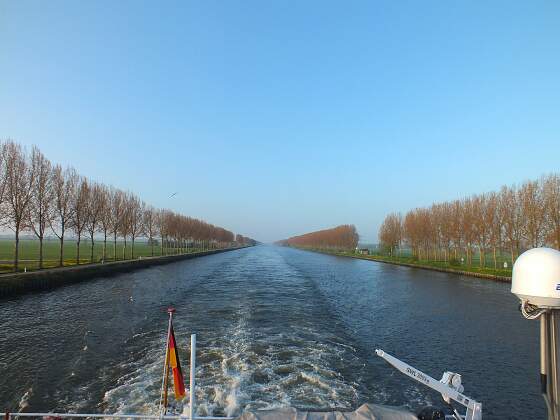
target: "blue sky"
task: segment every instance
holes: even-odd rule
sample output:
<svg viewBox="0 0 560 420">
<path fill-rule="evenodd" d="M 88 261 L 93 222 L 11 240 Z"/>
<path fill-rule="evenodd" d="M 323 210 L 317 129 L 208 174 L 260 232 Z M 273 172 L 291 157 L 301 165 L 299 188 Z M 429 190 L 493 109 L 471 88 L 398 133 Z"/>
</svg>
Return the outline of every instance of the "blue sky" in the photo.
<svg viewBox="0 0 560 420">
<path fill-rule="evenodd" d="M 554 1 L 284 1 L 67 1 L 0 1 L 0 138 L 12 138 L 26 145 L 37 144 L 52 161 L 75 166 L 83 175 L 135 192 L 153 205 L 171 208 L 265 241 L 345 223 L 354 223 L 365 241 L 376 241 L 378 227 L 386 213 L 483 192 L 560 170 L 560 2 Z"/>
</svg>

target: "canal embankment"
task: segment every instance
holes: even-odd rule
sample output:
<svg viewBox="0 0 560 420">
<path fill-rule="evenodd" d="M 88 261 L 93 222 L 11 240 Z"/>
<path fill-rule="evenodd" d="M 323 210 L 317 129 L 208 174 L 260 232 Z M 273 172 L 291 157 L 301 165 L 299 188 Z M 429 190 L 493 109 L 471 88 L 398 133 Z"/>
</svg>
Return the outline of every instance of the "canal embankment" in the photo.
<svg viewBox="0 0 560 420">
<path fill-rule="evenodd" d="M 392 259 L 388 257 L 384 257 L 372 255 L 366 255 L 341 252 L 336 252 L 325 250 L 302 248 L 305 250 L 343 257 L 366 260 L 401 266 L 448 273 L 485 279 L 494 281 L 510 283 L 511 281 L 511 276 L 488 273 L 465 269 L 446 267 L 442 267 L 435 265 L 428 265 L 421 262 L 415 263 L 400 261 L 397 259 Z"/>
<path fill-rule="evenodd" d="M 150 257 L 142 257 L 137 259 L 88 264 L 67 267 L 53 268 L 23 273 L 12 273 L 0 275 L 0 299 L 32 292 L 51 289 L 90 280 L 99 276 L 107 277 L 121 273 L 128 272 L 159 265 L 236 250 L 244 247 L 229 248 L 210 250 L 184 254 Z"/>
</svg>

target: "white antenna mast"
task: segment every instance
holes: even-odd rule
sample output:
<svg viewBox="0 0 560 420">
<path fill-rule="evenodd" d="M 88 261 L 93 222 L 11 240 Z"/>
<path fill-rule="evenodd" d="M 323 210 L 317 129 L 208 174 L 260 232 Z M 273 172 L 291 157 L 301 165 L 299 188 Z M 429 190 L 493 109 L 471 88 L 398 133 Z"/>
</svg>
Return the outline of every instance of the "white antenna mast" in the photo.
<svg viewBox="0 0 560 420">
<path fill-rule="evenodd" d="M 540 366 L 541 391 L 547 406 L 549 420 L 560 420 L 559 376 L 557 360 L 558 356 L 558 330 L 557 323 L 560 306 L 560 252 L 556 250 L 542 247 L 529 250 L 520 255 L 513 267 L 511 292 L 518 296 L 521 301 L 520 309 L 524 317 L 528 319 L 535 319 L 540 318 L 540 357 L 541 361 Z"/>
</svg>

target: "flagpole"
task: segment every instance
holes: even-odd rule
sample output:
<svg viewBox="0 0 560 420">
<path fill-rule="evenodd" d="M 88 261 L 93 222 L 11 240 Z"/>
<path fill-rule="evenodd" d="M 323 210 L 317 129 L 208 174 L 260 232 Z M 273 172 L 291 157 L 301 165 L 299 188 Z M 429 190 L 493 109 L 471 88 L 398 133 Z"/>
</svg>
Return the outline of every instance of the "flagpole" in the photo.
<svg viewBox="0 0 560 420">
<path fill-rule="evenodd" d="M 190 395 L 189 414 L 190 420 L 193 420 L 196 412 L 195 403 L 195 383 L 196 361 L 196 334 L 191 334 L 191 344 L 190 367 L 190 388 L 189 397 Z"/>
<path fill-rule="evenodd" d="M 162 381 L 162 390 L 160 396 L 160 415 L 165 415 L 167 411 L 168 393 L 169 359 L 169 345 L 171 330 L 173 313 L 176 311 L 173 307 L 169 307 L 167 311 L 169 315 L 168 332 L 166 342 L 166 351 L 164 363 L 164 369 Z"/>
</svg>

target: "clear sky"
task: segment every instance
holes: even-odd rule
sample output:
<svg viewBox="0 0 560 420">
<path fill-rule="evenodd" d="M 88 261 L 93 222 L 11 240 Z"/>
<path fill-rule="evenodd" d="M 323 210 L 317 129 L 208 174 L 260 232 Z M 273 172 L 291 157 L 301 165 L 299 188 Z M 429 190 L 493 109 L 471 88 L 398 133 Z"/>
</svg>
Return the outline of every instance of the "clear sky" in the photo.
<svg viewBox="0 0 560 420">
<path fill-rule="evenodd" d="M 0 138 L 11 138 L 27 145 L 37 144 L 52 161 L 75 166 L 83 175 L 135 192 L 155 206 L 172 208 L 266 242 L 344 223 L 354 223 L 365 241 L 377 241 L 377 229 L 386 213 L 483 192 L 560 170 L 560 3 L 556 1 L 271 1 L 11 1 L 0 0 Z"/>
</svg>

